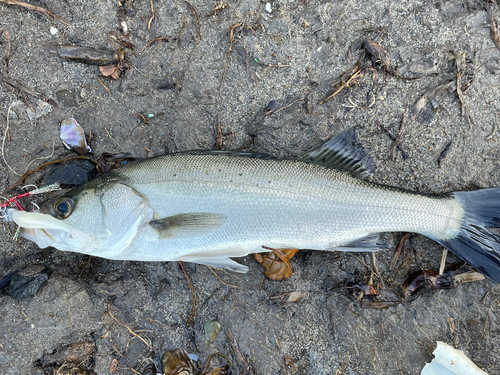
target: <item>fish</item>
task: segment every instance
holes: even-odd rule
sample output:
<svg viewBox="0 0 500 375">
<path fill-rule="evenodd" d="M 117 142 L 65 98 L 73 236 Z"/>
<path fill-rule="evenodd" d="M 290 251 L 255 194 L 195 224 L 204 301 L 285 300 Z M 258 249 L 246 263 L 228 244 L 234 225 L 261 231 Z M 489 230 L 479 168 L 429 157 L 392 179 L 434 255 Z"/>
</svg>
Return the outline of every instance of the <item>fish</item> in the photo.
<svg viewBox="0 0 500 375">
<path fill-rule="evenodd" d="M 500 228 L 500 188 L 433 194 L 424 194 L 375 183 L 367 180 L 375 165 L 352 131 L 345 131 L 324 144 L 294 158 L 279 158 L 264 154 L 226 151 L 193 151 L 174 153 L 129 163 L 45 203 L 35 213 L 9 208 L 4 211 L 3 219 L 19 225 L 21 235 L 42 248 L 48 247 L 116 260 L 145 261 L 185 261 L 246 273 L 249 267 L 230 259 L 267 251 L 262 247 L 278 249 L 282 248 L 354 251 L 378 251 L 386 247 L 378 234 L 388 232 L 412 232 L 421 234 L 441 244 L 476 269 L 500 283 L 500 236 L 489 228 Z"/>
</svg>

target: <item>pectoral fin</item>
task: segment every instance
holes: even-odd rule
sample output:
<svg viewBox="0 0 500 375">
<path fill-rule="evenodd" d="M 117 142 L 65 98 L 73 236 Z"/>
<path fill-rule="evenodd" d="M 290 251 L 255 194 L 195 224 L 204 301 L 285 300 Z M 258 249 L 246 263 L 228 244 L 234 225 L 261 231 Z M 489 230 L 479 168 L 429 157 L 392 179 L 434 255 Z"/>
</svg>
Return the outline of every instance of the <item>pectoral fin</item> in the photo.
<svg viewBox="0 0 500 375">
<path fill-rule="evenodd" d="M 217 213 L 202 213 L 192 213 L 180 214 L 171 216 L 156 220 L 150 221 L 149 225 L 157 231 L 161 239 L 184 237 L 191 237 L 211 232 L 221 227 L 227 218 L 225 215 Z"/>
</svg>

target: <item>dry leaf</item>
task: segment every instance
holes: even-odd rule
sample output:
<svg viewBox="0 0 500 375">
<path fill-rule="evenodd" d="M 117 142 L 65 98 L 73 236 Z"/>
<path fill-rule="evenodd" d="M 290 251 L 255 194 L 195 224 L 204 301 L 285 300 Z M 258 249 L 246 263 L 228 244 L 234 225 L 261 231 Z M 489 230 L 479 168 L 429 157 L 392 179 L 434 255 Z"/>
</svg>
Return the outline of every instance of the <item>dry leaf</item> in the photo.
<svg viewBox="0 0 500 375">
<path fill-rule="evenodd" d="M 267 277 L 273 280 L 281 280 L 287 278 L 291 276 L 293 272 L 288 261 L 295 255 L 298 249 L 276 249 L 266 248 L 274 251 L 267 253 L 255 254 L 255 259 L 266 269 L 265 273 Z M 281 259 L 283 255 L 284 259 Z"/>
<path fill-rule="evenodd" d="M 115 65 L 108 65 L 104 66 L 100 66 L 99 69 L 102 75 L 106 77 L 109 76 L 113 76 L 117 70 L 117 66 Z"/>
<path fill-rule="evenodd" d="M 365 296 L 375 296 L 379 295 L 378 291 L 370 284 L 365 284 L 361 282 L 353 286 L 354 292 L 359 293 L 360 293 Z"/>
<path fill-rule="evenodd" d="M 109 371 L 111 373 L 116 372 L 118 367 L 118 361 L 116 358 L 112 360 Z"/>
<path fill-rule="evenodd" d="M 447 322 L 448 322 L 449 328 L 452 334 L 453 334 L 455 330 L 455 326 L 454 319 L 452 318 L 446 318 Z"/>
<path fill-rule="evenodd" d="M 289 297 L 287 301 L 287 302 L 292 303 L 297 302 L 301 300 L 305 297 L 307 296 L 307 294 L 302 292 L 292 292 Z"/>
</svg>

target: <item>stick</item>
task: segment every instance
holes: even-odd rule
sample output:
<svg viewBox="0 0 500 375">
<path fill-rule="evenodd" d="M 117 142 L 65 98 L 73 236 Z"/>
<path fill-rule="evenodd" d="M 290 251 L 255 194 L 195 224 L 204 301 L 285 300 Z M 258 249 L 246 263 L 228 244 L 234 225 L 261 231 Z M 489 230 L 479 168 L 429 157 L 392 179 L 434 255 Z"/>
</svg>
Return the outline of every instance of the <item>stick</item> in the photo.
<svg viewBox="0 0 500 375">
<path fill-rule="evenodd" d="M 40 93 L 39 93 L 32 89 L 19 83 L 12 79 L 7 77 L 2 77 L 3 81 L 7 84 L 19 90 L 37 98 L 55 107 L 58 107 L 58 104 L 53 100 Z"/>
<path fill-rule="evenodd" d="M 186 0 L 185 1 L 185 2 L 191 10 L 195 18 L 195 24 L 197 32 L 198 37 L 198 41 L 201 41 L 201 36 L 199 28 L 197 13 L 197 10 Z"/>
<path fill-rule="evenodd" d="M 110 305 L 108 303 L 108 308 L 107 313 L 119 324 L 124 327 L 134 336 L 138 338 L 142 341 L 150 348 L 154 350 L 159 350 L 159 349 L 151 345 L 141 336 L 132 331 L 127 325 L 121 322 L 111 313 L 110 309 Z"/>
<path fill-rule="evenodd" d="M 186 325 L 189 325 L 189 323 L 192 319 L 194 324 L 194 318 L 196 311 L 196 307 L 197 301 L 194 288 L 191 282 L 187 273 L 184 268 L 183 264 L 180 260 L 179 263 L 179 264 L 187 280 L 192 293 L 193 303 L 193 305 L 190 317 L 189 317 L 187 322 Z"/>
<path fill-rule="evenodd" d="M 0 2 L 2 2 L 11 5 L 16 5 L 45 14 L 45 15 L 50 16 L 54 18 L 67 26 L 70 26 L 70 23 L 65 20 L 64 19 L 53 12 L 41 7 L 29 4 L 16 0 L 0 0 Z"/>
<path fill-rule="evenodd" d="M 440 267 L 439 271 L 439 275 L 443 275 L 446 262 L 446 261 L 448 250 L 445 248 L 442 255 Z"/>
<path fill-rule="evenodd" d="M 152 16 L 149 21 L 148 24 L 148 31 L 150 30 L 151 24 L 155 17 L 155 13 L 154 9 L 153 2 L 154 1 L 150 0 L 151 6 Z"/>
</svg>

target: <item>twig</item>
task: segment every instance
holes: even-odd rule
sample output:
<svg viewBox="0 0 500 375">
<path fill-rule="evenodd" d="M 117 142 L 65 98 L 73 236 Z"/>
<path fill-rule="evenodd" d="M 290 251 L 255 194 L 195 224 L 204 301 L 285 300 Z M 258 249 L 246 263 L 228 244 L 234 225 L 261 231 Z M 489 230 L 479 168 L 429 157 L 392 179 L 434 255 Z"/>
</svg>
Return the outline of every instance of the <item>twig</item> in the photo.
<svg viewBox="0 0 500 375">
<path fill-rule="evenodd" d="M 106 87 L 103 82 L 98 75 L 97 78 L 103 87 L 107 91 L 109 96 L 111 96 L 111 94 L 109 88 Z"/>
<path fill-rule="evenodd" d="M 53 12 L 41 7 L 29 4 L 16 0 L 0 0 L 0 2 L 2 2 L 11 5 L 16 5 L 45 14 L 54 18 L 67 26 L 70 26 L 70 23 L 65 20 L 64 19 Z"/>
<path fill-rule="evenodd" d="M 400 241 L 399 241 L 394 254 L 393 259 L 390 266 L 390 271 L 394 270 L 394 269 L 406 242 L 410 237 L 412 235 L 409 233 L 404 233 L 401 237 Z"/>
<path fill-rule="evenodd" d="M 230 44 L 228 49 L 225 55 L 224 63 L 223 72 L 219 89 L 219 95 L 221 102 L 222 100 L 222 89 L 227 69 L 227 61 L 232 48 L 235 35 L 238 30 L 235 33 L 235 29 L 243 25 L 241 24 L 243 23 L 238 23 L 230 27 Z"/>
<path fill-rule="evenodd" d="M 23 85 L 10 78 L 6 77 L 2 77 L 3 81 L 7 84 L 19 90 L 37 98 L 55 107 L 58 107 L 58 104 L 53 100 L 38 92 L 34 90 L 29 87 Z"/>
<path fill-rule="evenodd" d="M 197 32 L 198 37 L 198 41 L 201 41 L 201 36 L 199 28 L 198 18 L 197 13 L 198 13 L 196 9 L 186 0 L 184 0 L 185 2 L 191 10 L 195 18 L 195 25 Z"/>
<path fill-rule="evenodd" d="M 152 17 L 150 19 L 148 23 L 148 30 L 149 32 L 153 19 L 154 21 L 155 15 L 155 13 L 153 4 L 153 0 L 150 0 L 151 6 Z"/>
<path fill-rule="evenodd" d="M 278 64 L 272 65 L 273 64 L 269 65 L 268 65 L 266 69 L 264 69 L 263 74 L 266 74 L 269 69 L 272 68 L 291 67 L 290 66 L 292 65 L 285 64 L 281 65 L 283 64 Z"/>
<path fill-rule="evenodd" d="M 160 350 L 150 344 L 141 336 L 137 334 L 125 324 L 121 322 L 111 313 L 110 308 L 110 304 L 108 304 L 108 308 L 107 313 L 108 314 L 119 324 L 124 327 L 134 336 L 138 338 L 142 341 L 150 348 L 154 350 Z"/>
<path fill-rule="evenodd" d="M 379 125 L 389 136 L 393 142 L 396 140 L 396 136 L 385 126 L 379 122 L 375 120 L 375 124 Z M 403 159 L 407 159 L 408 158 L 408 154 L 407 153 L 404 149 L 401 144 L 398 144 L 397 147 L 402 153 Z"/>
<path fill-rule="evenodd" d="M 224 282 L 215 271 L 212 267 L 208 266 L 207 266 L 222 283 L 227 286 L 235 288 L 240 288 L 240 287 Z"/>
<path fill-rule="evenodd" d="M 498 34 L 498 30 L 497 28 L 495 19 L 492 11 L 491 8 L 489 8 L 488 13 L 490 13 L 491 21 L 490 32 L 493 40 L 498 50 L 499 49 L 500 51 L 500 37 Z"/>
<path fill-rule="evenodd" d="M 307 99 L 304 97 L 302 98 L 300 98 L 294 101 L 290 104 L 284 107 L 278 109 L 273 112 L 273 113 L 277 113 L 292 106 L 293 105 L 298 102 Z"/>
<path fill-rule="evenodd" d="M 255 375 L 255 372 L 253 368 L 251 360 L 246 358 L 242 353 L 237 342 L 227 324 L 223 323 L 224 325 L 224 332 L 225 332 L 233 352 L 233 354 L 237 354 L 235 356 L 236 361 L 240 367 L 243 371 L 242 373 L 246 375 Z"/>
<path fill-rule="evenodd" d="M 381 291 L 385 287 L 383 279 L 379 271 L 378 266 L 376 260 L 376 256 L 375 252 L 372 252 L 372 261 L 375 273 L 379 279 L 381 284 Z"/>
<path fill-rule="evenodd" d="M 402 118 L 400 128 L 397 135 L 395 140 L 392 145 L 390 151 L 390 157 L 393 161 L 394 159 L 395 150 L 397 146 L 397 145 L 401 143 L 401 138 L 404 133 L 405 129 L 405 122 L 407 114 L 409 109 L 407 108 Z"/>
<path fill-rule="evenodd" d="M 320 101 L 320 105 L 339 94 L 342 90 L 346 88 L 350 88 L 351 85 L 355 83 L 362 77 L 364 73 L 364 69 L 361 69 L 361 62 L 365 55 L 364 52 L 362 56 L 347 72 L 346 72 L 341 76 L 340 80 L 335 83 L 335 89 L 328 95 L 324 99 Z"/>
<path fill-rule="evenodd" d="M 145 46 L 138 52 L 141 53 L 148 47 L 152 44 L 158 41 L 170 42 L 171 40 L 175 40 L 175 38 L 171 37 L 157 37 L 152 40 L 151 40 L 145 44 Z"/>
<path fill-rule="evenodd" d="M 121 147 L 121 146 L 112 136 L 107 128 L 105 126 L 105 131 L 106 131 L 110 139 L 123 151 L 125 150 Z"/>
<path fill-rule="evenodd" d="M 443 250 L 440 266 L 439 271 L 439 275 L 443 275 L 446 262 L 447 255 L 448 253 L 448 251 L 445 247 Z"/>
<path fill-rule="evenodd" d="M 8 31 L 9 30 L 2 30 L 1 34 L 0 32 L 0 38 L 5 32 L 7 42 L 7 46 L 4 52 L 3 60 L 5 72 L 8 68 L 8 60 L 10 56 L 10 46 L 11 48 L 10 39 L 10 35 Z"/>
<path fill-rule="evenodd" d="M 192 294 L 193 304 L 191 314 L 187 321 L 186 325 L 189 326 L 189 323 L 192 319 L 194 324 L 194 318 L 196 311 L 196 307 L 197 301 L 194 288 L 187 273 L 184 268 L 183 263 L 179 260 L 179 264 L 188 282 Z"/>
<path fill-rule="evenodd" d="M 495 132 L 496 132 L 498 124 L 497 118 L 498 112 L 495 112 L 495 120 L 493 129 L 490 135 L 486 137 L 487 142 L 488 141 L 492 139 Z"/>
</svg>

